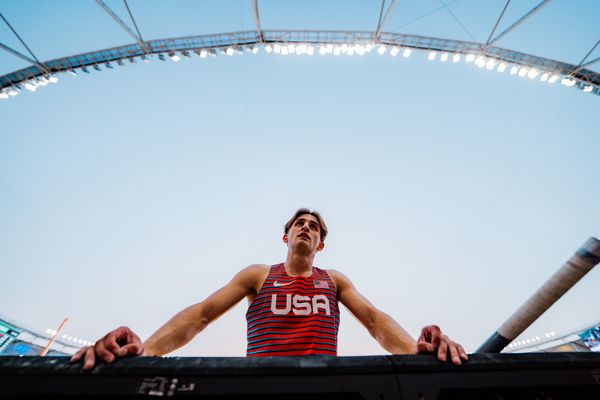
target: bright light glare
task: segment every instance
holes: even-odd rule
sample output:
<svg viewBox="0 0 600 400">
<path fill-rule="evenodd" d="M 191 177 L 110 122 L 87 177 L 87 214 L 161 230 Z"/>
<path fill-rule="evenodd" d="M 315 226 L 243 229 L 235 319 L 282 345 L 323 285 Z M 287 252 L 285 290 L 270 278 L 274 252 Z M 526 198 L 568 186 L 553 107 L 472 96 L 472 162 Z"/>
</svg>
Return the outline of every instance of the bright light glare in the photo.
<svg viewBox="0 0 600 400">
<path fill-rule="evenodd" d="M 548 82 L 551 83 L 551 84 L 556 82 L 559 78 L 559 76 L 557 75 L 553 75 L 549 78 Z"/>
<path fill-rule="evenodd" d="M 405 49 L 403 53 L 403 57 L 407 58 L 411 56 L 412 50 L 407 48 L 408 49 Z"/>
<path fill-rule="evenodd" d="M 501 73 L 505 71 L 508 65 L 506 63 L 502 62 L 501 62 L 498 67 L 497 71 Z"/>
<path fill-rule="evenodd" d="M 387 49 L 385 45 L 384 46 L 383 44 L 379 46 L 377 50 L 378 54 L 383 55 Z"/>
<path fill-rule="evenodd" d="M 486 63 L 486 68 L 489 70 L 495 69 L 494 68 L 496 64 L 496 61 L 492 59 L 489 59 Z"/>
<path fill-rule="evenodd" d="M 520 69 L 516 66 L 512 66 L 510 70 L 510 75 L 514 75 L 518 73 L 518 69 Z"/>
<path fill-rule="evenodd" d="M 289 54 L 289 50 L 287 46 L 281 46 L 280 50 L 280 54 L 283 55 L 287 55 Z"/>
<path fill-rule="evenodd" d="M 446 62 L 448 59 L 448 53 L 443 53 L 441 56 L 440 61 L 442 62 Z"/>
<path fill-rule="evenodd" d="M 538 71 L 534 68 L 532 68 L 527 74 L 528 78 L 530 79 L 534 79 L 539 75 L 539 71 Z"/>
<path fill-rule="evenodd" d="M 469 63 L 474 61 L 475 60 L 475 56 L 472 54 L 468 54 L 466 57 L 466 62 Z"/>
<path fill-rule="evenodd" d="M 56 83 L 58 82 L 58 78 L 56 76 L 52 76 L 48 79 L 50 83 Z"/>
<path fill-rule="evenodd" d="M 273 52 L 277 54 L 280 54 L 281 52 L 282 46 L 278 44 L 275 44 L 273 47 Z"/>
<path fill-rule="evenodd" d="M 288 53 L 291 54 L 295 54 L 296 52 L 296 48 L 294 44 L 288 44 L 287 49 Z"/>
<path fill-rule="evenodd" d="M 269 44 L 266 44 L 264 48 L 265 52 L 270 53 L 273 51 L 273 47 Z"/>
<path fill-rule="evenodd" d="M 585 86 L 583 90 L 584 92 L 588 93 L 592 92 L 593 88 L 593 86 L 589 85 L 587 86 Z"/>
<path fill-rule="evenodd" d="M 11 97 L 15 97 L 14 96 L 18 95 L 19 92 L 14 88 L 12 87 L 11 86 L 8 90 L 7 94 Z"/>
<path fill-rule="evenodd" d="M 314 46 L 308 45 L 307 48 L 307 55 L 311 56 L 313 55 L 315 50 Z"/>
<path fill-rule="evenodd" d="M 390 52 L 391 56 L 395 57 L 399 52 L 401 50 L 397 47 L 393 47 L 391 51 Z"/>
<path fill-rule="evenodd" d="M 33 83 L 28 82 L 24 84 L 25 89 L 30 91 L 33 92 L 38 88 L 32 84 Z"/>
<path fill-rule="evenodd" d="M 232 47 L 228 47 L 230 48 L 227 48 L 225 53 L 229 56 L 233 56 L 234 53 L 234 49 Z M 175 62 L 175 59 L 174 60 Z"/>
<path fill-rule="evenodd" d="M 259 47 L 257 46 L 253 46 L 255 47 L 252 47 L 251 51 L 253 54 L 257 54 L 259 51 Z"/>
<path fill-rule="evenodd" d="M 541 82 L 543 82 L 547 81 L 549 77 L 549 73 L 546 73 L 542 74 L 542 75 L 540 79 Z"/>
<path fill-rule="evenodd" d="M 319 54 L 321 55 L 325 55 L 327 53 L 327 49 L 325 45 L 321 45 L 319 49 Z"/>
<path fill-rule="evenodd" d="M 523 77 L 527 74 L 528 70 L 529 69 L 525 67 L 521 67 L 521 68 L 518 73 L 519 78 L 520 77 Z"/>
<path fill-rule="evenodd" d="M 178 55 L 174 54 L 169 57 L 175 62 L 179 61 L 181 59 Z M 231 49 L 227 49 L 228 52 Z"/>
<path fill-rule="evenodd" d="M 456 63 L 460 61 L 460 55 L 458 54 L 454 54 L 453 56 L 453 60 L 452 58 L 453 63 Z"/>
<path fill-rule="evenodd" d="M 4 92 L 0 92 L 0 99 L 8 99 L 9 97 L 9 95 L 8 94 Z"/>
<path fill-rule="evenodd" d="M 339 46 L 335 46 L 333 49 L 333 54 L 337 56 L 339 56 L 341 53 L 341 48 Z"/>
<path fill-rule="evenodd" d="M 428 60 L 431 61 L 435 60 L 437 53 L 435 51 L 431 51 L 428 56 Z"/>
</svg>

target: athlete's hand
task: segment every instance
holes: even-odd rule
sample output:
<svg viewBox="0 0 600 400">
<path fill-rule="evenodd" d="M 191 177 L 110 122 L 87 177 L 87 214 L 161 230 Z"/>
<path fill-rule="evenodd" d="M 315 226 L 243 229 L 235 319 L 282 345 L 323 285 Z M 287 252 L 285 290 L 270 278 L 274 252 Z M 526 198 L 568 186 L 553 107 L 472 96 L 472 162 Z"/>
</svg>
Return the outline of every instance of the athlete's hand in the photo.
<svg viewBox="0 0 600 400">
<path fill-rule="evenodd" d="M 461 365 L 462 361 L 466 361 L 468 357 L 463 347 L 459 344 L 451 340 L 445 335 L 441 331 L 439 327 L 435 325 L 430 325 L 423 328 L 420 336 L 417 341 L 417 347 L 418 353 L 434 353 L 437 349 L 437 356 L 440 361 L 447 361 L 447 353 L 449 352 L 453 363 L 456 365 Z"/>
<path fill-rule="evenodd" d="M 83 368 L 86 370 L 93 368 L 96 362 L 96 356 L 107 363 L 111 363 L 116 359 L 121 357 L 142 355 L 144 350 L 142 342 L 136 334 L 127 327 L 119 327 L 109 333 L 99 340 L 92 346 L 83 347 L 71 358 L 71 362 L 78 362 L 83 356 Z"/>
</svg>

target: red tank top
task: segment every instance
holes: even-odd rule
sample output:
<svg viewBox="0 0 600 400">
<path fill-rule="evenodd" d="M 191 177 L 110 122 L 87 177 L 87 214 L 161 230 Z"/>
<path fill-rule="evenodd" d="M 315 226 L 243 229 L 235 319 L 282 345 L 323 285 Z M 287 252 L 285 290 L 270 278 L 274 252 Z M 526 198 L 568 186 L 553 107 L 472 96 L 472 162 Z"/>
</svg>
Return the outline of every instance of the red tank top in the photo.
<svg viewBox="0 0 600 400">
<path fill-rule="evenodd" d="M 311 277 L 298 276 L 294 277 L 287 275 L 283 263 L 272 266 L 262 288 L 249 307 L 246 314 L 247 324 L 247 356 L 274 356 L 337 355 L 337 336 L 339 324 L 339 310 L 335 285 L 325 270 L 313 267 Z"/>
</svg>

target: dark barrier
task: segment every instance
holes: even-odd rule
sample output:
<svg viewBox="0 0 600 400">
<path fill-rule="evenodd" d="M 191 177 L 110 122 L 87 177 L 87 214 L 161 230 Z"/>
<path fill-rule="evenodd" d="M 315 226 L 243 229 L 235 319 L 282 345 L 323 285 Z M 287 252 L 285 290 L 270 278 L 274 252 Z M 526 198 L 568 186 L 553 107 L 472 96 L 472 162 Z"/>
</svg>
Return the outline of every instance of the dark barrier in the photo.
<svg viewBox="0 0 600 400">
<path fill-rule="evenodd" d="M 533 353 L 528 354 L 473 354 L 467 363 L 459 367 L 438 361 L 432 356 L 304 357 L 242 358 L 151 358 L 143 357 L 123 359 L 111 365 L 102 364 L 87 372 L 82 371 L 81 364 L 70 364 L 66 357 L 0 357 L 0 399 L 47 398 L 116 398 L 120 399 L 170 397 L 193 399 L 378 399 L 554 399 L 600 399 L 600 353 Z"/>
</svg>

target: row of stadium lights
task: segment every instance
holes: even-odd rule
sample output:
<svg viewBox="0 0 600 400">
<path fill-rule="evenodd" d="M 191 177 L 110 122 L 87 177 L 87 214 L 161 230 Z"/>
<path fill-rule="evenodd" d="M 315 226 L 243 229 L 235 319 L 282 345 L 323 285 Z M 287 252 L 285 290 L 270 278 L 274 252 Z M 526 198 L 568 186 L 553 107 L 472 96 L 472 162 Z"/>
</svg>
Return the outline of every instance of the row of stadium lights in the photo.
<svg viewBox="0 0 600 400">
<path fill-rule="evenodd" d="M 538 336 L 535 337 L 511 343 L 508 347 L 508 348 L 512 348 L 521 347 L 526 345 L 530 345 L 535 344 L 541 341 L 542 339 Z M 555 332 L 547 332 L 549 333 L 545 333 L 545 336 L 546 340 L 549 339 L 553 338 L 555 336 Z"/>
<path fill-rule="evenodd" d="M 488 70 L 495 70 L 500 73 L 509 70 L 509 74 L 528 78 L 532 80 L 538 78 L 542 82 L 554 83 L 560 79 L 561 84 L 568 87 L 577 86 L 585 92 L 590 93 L 600 94 L 600 90 L 596 89 L 591 85 L 578 81 L 572 77 L 515 64 L 511 64 L 481 55 L 468 54 L 464 57 L 466 62 Z M 397 46 L 366 44 L 343 44 L 339 45 L 327 44 L 321 44 L 318 50 L 319 55 L 349 56 L 356 55 L 362 56 L 374 50 L 381 55 L 389 51 L 390 56 L 395 57 L 402 51 L 402 57 L 409 58 L 413 50 Z M 316 47 L 309 44 L 292 44 L 276 43 L 263 45 L 264 52 L 284 55 L 315 55 Z M 0 91 L 0 99 L 6 99 L 16 96 L 24 89 L 32 92 L 51 83 L 58 83 L 58 78 L 52 75 L 29 80 L 22 84 Z M 257 44 L 252 46 L 232 46 L 221 48 L 204 49 L 194 51 L 200 58 L 215 57 L 219 54 L 230 56 L 244 54 L 244 49 L 248 52 L 255 54 L 261 49 Z M 439 59 L 442 63 L 450 61 L 456 63 L 461 61 L 461 54 L 445 52 L 430 51 L 428 55 L 428 61 L 434 61 L 440 53 Z M 182 57 L 191 58 L 189 51 L 183 51 L 178 54 L 170 51 L 167 56 L 177 63 Z M 150 62 L 149 56 L 143 55 L 139 58 L 144 62 Z M 165 54 L 159 53 L 158 58 L 163 61 L 167 60 Z M 114 68 L 109 62 L 102 64 L 109 69 Z M 82 66 L 81 71 L 88 73 L 90 72 L 88 68 Z M 101 72 L 100 66 L 96 64 L 92 68 Z M 125 65 L 122 59 L 115 62 L 121 66 Z M 77 76 L 75 70 L 68 70 L 72 75 Z M 128 62 L 135 63 L 135 58 L 131 57 Z"/>
<path fill-rule="evenodd" d="M 73 342 L 74 345 L 86 345 L 84 346 L 92 345 L 95 343 L 94 342 L 74 337 L 72 337 L 66 334 L 62 334 L 62 339 Z M 47 334 L 53 336 L 57 334 L 57 331 L 49 328 L 46 331 Z"/>
</svg>

